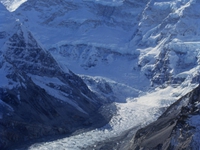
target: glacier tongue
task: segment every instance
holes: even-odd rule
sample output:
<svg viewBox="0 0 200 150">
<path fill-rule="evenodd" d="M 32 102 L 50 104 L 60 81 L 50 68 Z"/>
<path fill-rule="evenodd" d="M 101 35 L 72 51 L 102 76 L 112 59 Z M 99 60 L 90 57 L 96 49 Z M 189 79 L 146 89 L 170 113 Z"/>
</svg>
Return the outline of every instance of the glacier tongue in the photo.
<svg viewBox="0 0 200 150">
<path fill-rule="evenodd" d="M 131 99 L 127 99 L 127 102 L 123 103 L 115 103 L 117 110 L 117 114 L 114 115 L 108 124 L 101 128 L 96 129 L 91 131 L 82 133 L 58 140 L 57 141 L 34 144 L 29 148 L 30 150 L 59 149 L 77 150 L 88 149 L 97 149 L 97 145 L 102 142 L 106 143 L 108 141 L 115 137 L 121 136 L 124 132 L 130 130 L 128 129 L 134 128 L 135 133 L 139 129 L 154 121 L 162 114 L 164 110 L 179 98 L 184 95 L 191 91 L 191 90 L 197 86 L 193 85 L 186 88 L 182 88 L 181 86 L 177 88 L 169 87 L 165 89 L 158 89 L 153 92 L 146 94 L 137 98 Z M 112 105 L 107 108 L 108 109 L 112 109 Z"/>
<path fill-rule="evenodd" d="M 86 99 L 93 104 L 94 99 L 88 98 L 90 94 L 89 89 L 95 93 L 107 103 L 112 102 L 114 103 L 104 107 L 102 113 L 106 114 L 109 108 L 113 116 L 109 123 L 102 128 L 79 134 L 57 141 L 33 145 L 29 149 L 83 149 L 89 147 L 96 149 L 96 143 L 111 139 L 115 137 L 119 136 L 127 130 L 134 128 L 138 129 L 157 119 L 162 114 L 164 110 L 179 98 L 196 87 L 200 80 L 199 64 L 200 60 L 199 41 L 200 31 L 198 27 L 199 23 L 200 3 L 196 0 L 175 0 L 171 1 L 153 0 L 113 0 L 108 1 L 102 0 L 97 1 L 85 0 L 68 0 L 64 1 L 56 0 L 55 1 L 29 0 L 20 7 L 16 9 L 23 1 L 1 1 L 12 12 L 16 18 L 22 21 L 24 26 L 31 30 L 34 36 L 49 50 L 56 60 L 49 60 L 50 54 L 41 52 L 40 56 L 37 52 L 37 49 L 43 48 L 39 45 L 33 45 L 36 41 L 32 39 L 33 35 L 28 32 L 25 36 L 22 29 L 6 43 L 5 48 L 9 50 L 1 53 L 7 55 L 6 59 L 13 64 L 18 63 L 17 69 L 23 69 L 37 86 L 41 88 L 45 88 L 47 93 L 53 97 L 56 97 L 63 101 L 67 100 L 69 104 L 85 115 L 88 109 L 79 101 L 73 102 L 74 97 L 71 97 L 69 87 L 64 88 L 60 83 L 64 77 L 55 78 L 52 74 L 57 75 L 58 68 L 70 74 L 69 68 L 79 75 L 87 83 L 88 87 L 84 86 L 87 90 L 80 91 L 80 82 L 84 84 L 79 77 L 73 76 L 73 82 L 69 81 L 69 86 L 75 86 L 74 93 L 78 90 L 82 98 Z M 20 55 L 12 55 L 19 52 L 11 41 L 23 37 L 25 47 Z M 27 50 L 34 55 L 30 60 L 26 55 L 25 50 Z M 33 57 L 44 58 L 45 62 L 40 62 Z M 0 72 L 0 77 L 6 78 L 4 72 Z M 33 66 L 40 69 L 29 70 Z M 33 63 L 26 63 L 33 58 Z M 3 38 L 5 32 L 0 32 Z M 29 49 L 30 44 L 34 49 Z M 6 79 L 3 84 L 8 84 Z M 17 44 L 22 43 L 18 39 Z M 197 124 L 192 120 L 191 124 Z M 64 99 L 69 96 L 70 100 Z M 4 43 L 5 37 L 1 41 Z M 50 63 L 45 64 L 46 61 Z M 48 79 L 52 77 L 51 81 Z"/>
<path fill-rule="evenodd" d="M 113 84 L 110 79 L 120 83 L 127 84 L 139 92 L 131 97 L 127 93 L 127 97 L 120 101 L 114 103 L 117 109 L 117 113 L 113 117 L 107 125 L 100 129 L 92 130 L 92 131 L 76 135 L 56 141 L 33 145 L 29 149 L 60 149 L 64 148 L 71 149 L 98 149 L 97 146 L 100 142 L 104 143 L 108 140 L 121 135 L 125 131 L 134 127 L 138 129 L 157 119 L 162 114 L 164 110 L 179 98 L 196 87 L 199 82 L 199 53 L 198 46 L 199 34 L 199 29 L 191 25 L 190 22 L 200 23 L 196 19 L 198 12 L 199 2 L 191 1 L 184 1 L 164 2 L 156 0 L 154 1 L 124 1 L 123 5 L 114 7 L 97 6 L 100 13 L 99 16 L 103 17 L 106 21 L 98 20 L 98 23 L 88 29 L 87 26 L 91 27 L 85 21 L 80 24 L 79 18 L 65 22 L 66 28 L 69 32 L 74 31 L 74 26 L 79 31 L 73 36 L 72 34 L 64 36 L 68 39 L 61 42 L 56 42 L 50 49 L 55 58 L 62 64 L 66 65 L 70 68 L 72 68 L 84 78 L 90 89 L 100 93 L 104 96 L 108 96 L 102 89 L 102 87 L 106 88 L 111 91 L 109 87 L 113 88 Z M 58 24 L 59 20 L 51 19 L 51 27 Z M 135 15 L 136 13 L 129 10 L 132 6 L 139 15 Z M 135 58 L 130 59 L 125 54 L 132 56 L 136 54 Z M 114 38 L 124 36 L 124 41 Z M 128 19 L 132 18 L 136 23 L 130 23 Z M 94 17 L 91 13 L 87 19 L 90 20 Z M 161 87 L 151 91 L 147 91 L 158 86 Z M 107 38 L 101 33 L 109 33 Z M 127 20 L 122 21 L 121 18 L 126 18 Z M 44 43 L 49 43 L 45 38 Z M 192 15 L 188 19 L 186 15 Z M 117 93 L 117 91 L 112 90 L 113 93 Z M 144 88 L 146 92 L 141 92 Z M 74 40 L 70 41 L 71 36 Z M 123 8 L 124 11 L 118 11 Z M 73 12 L 70 17 L 73 18 Z M 102 38 L 105 45 L 102 44 Z M 125 24 L 122 28 L 123 21 Z M 187 19 L 191 20 L 188 23 Z M 131 35 L 127 32 L 132 32 Z M 100 87 L 95 86 L 100 84 Z M 137 8 L 135 6 L 142 6 Z M 131 66 L 128 65 L 128 61 Z M 108 87 L 105 83 L 108 83 Z"/>
</svg>

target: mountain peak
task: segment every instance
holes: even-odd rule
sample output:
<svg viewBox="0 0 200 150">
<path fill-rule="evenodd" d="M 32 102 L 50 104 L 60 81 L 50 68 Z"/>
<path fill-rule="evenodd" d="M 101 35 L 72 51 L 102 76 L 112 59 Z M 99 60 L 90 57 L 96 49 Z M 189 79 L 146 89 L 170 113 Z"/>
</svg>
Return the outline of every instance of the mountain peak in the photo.
<svg viewBox="0 0 200 150">
<path fill-rule="evenodd" d="M 1 0 L 0 2 L 11 12 L 15 11 L 20 5 L 27 1 L 28 0 Z"/>
<path fill-rule="evenodd" d="M 19 22 L 15 22 L 15 25 L 13 29 L 12 34 L 8 34 L 5 40 L 5 42 L 0 52 L 0 76 L 1 80 L 0 91 L 0 121 L 4 123 L 0 127 L 0 131 L 3 131 L 4 137 L 0 137 L 0 149 L 2 149 L 13 142 L 9 138 L 10 128 L 6 128 L 6 126 L 12 124 L 13 133 L 17 135 L 20 133 L 19 138 L 15 139 L 15 141 L 23 141 L 25 137 L 32 138 L 61 133 L 70 133 L 84 125 L 89 127 L 95 119 L 91 120 L 90 115 L 99 115 L 97 111 L 101 104 L 98 101 L 98 97 L 93 93 L 89 89 L 83 81 L 77 76 L 67 69 L 63 70 L 49 52 L 47 52 L 24 25 Z M 36 136 L 30 136 L 27 134 L 37 130 L 43 130 L 43 125 L 45 129 L 46 125 L 48 125 L 48 131 L 46 130 L 36 134 Z M 26 128 L 26 132 L 20 132 L 22 127 Z"/>
<path fill-rule="evenodd" d="M 2 4 L 6 6 L 8 11 L 1 4 L 0 23 L 0 80 L 0 103 L 5 111 L 1 114 L 0 109 L 0 117 L 4 121 L 10 109 L 5 104 L 10 105 L 25 122 L 44 124 L 49 123 L 60 125 L 59 119 L 70 129 L 78 119 L 77 126 L 82 124 L 83 120 L 90 118 L 93 111 L 97 110 L 102 103 L 107 105 L 99 110 L 106 116 L 112 116 L 108 126 L 102 128 L 106 130 L 98 130 L 83 134 L 83 138 L 69 137 L 69 141 L 74 138 L 76 143 L 62 144 L 65 148 L 72 145 L 76 148 L 85 149 L 87 144 L 91 145 L 91 139 L 96 144 L 96 139 L 104 141 L 111 137 L 119 136 L 132 128 L 139 128 L 157 119 L 170 105 L 195 87 L 200 81 L 200 31 L 199 26 L 200 2 L 192 0 L 73 0 L 22 0 L 0 0 Z M 4 128 L 0 127 L 0 131 L 8 131 L 8 126 L 6 122 Z M 67 69 L 72 69 L 78 76 Z M 46 121 L 37 116 L 44 116 Z M 7 22 L 13 17 L 13 22 Z M 12 119 L 18 119 L 14 115 Z M 63 110 L 59 109 L 62 104 Z M 21 130 L 16 127 L 16 131 Z M 182 104 L 178 105 L 180 109 Z M 24 116 L 20 114 L 29 114 Z"/>
<path fill-rule="evenodd" d="M 17 68 L 27 72 L 34 74 L 41 74 L 45 72 L 43 71 L 50 72 L 55 72 L 57 71 L 59 67 L 58 65 L 51 55 L 38 43 L 30 32 L 22 24 L 18 23 L 16 27 L 16 31 L 8 40 L 4 45 L 2 49 L 3 54 L 7 61 L 17 67 Z"/>
</svg>

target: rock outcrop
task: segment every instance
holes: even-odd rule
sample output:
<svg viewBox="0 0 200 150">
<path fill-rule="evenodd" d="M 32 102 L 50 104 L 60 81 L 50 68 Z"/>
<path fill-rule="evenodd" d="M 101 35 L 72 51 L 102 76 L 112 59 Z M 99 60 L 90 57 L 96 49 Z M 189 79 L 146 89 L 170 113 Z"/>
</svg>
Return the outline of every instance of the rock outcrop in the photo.
<svg viewBox="0 0 200 150">
<path fill-rule="evenodd" d="M 30 140 L 49 135 L 64 134 L 69 134 L 81 128 L 91 127 L 96 120 L 91 116 L 95 116 L 101 120 L 104 120 L 102 116 L 98 113 L 98 109 L 102 104 L 97 96 L 91 92 L 81 78 L 76 75 L 69 70 L 63 70 L 53 58 L 50 53 L 45 50 L 35 39 L 29 31 L 24 26 L 17 22 L 14 29 L 15 31 L 6 41 L 4 45 L 1 49 L 0 58 L 0 71 L 1 75 L 0 98 L 0 149 L 4 149 L 14 143 Z"/>
<path fill-rule="evenodd" d="M 198 87 L 183 97 L 168 108 L 162 116 L 158 118 L 158 120 L 152 123 L 146 127 L 139 130 L 136 134 L 134 139 L 134 143 L 130 148 L 130 149 L 141 150 L 162 150 L 169 149 L 173 150 L 188 149 L 199 149 L 198 136 L 195 135 L 198 134 L 198 129 L 199 129 L 198 125 L 191 124 L 191 120 L 194 116 L 198 118 L 200 115 L 199 107 L 200 99 L 200 86 L 198 86 Z M 198 122 L 198 120 L 195 121 Z"/>
</svg>

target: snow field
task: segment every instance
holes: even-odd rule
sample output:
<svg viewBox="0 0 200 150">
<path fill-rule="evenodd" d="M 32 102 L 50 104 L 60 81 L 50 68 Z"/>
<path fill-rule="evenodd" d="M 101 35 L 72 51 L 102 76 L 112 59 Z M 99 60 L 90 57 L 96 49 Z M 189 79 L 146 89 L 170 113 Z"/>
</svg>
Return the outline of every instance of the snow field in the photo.
<svg viewBox="0 0 200 150">
<path fill-rule="evenodd" d="M 0 2 L 4 4 L 9 11 L 12 12 L 16 10 L 20 5 L 27 1 L 28 0 L 1 0 Z"/>
</svg>

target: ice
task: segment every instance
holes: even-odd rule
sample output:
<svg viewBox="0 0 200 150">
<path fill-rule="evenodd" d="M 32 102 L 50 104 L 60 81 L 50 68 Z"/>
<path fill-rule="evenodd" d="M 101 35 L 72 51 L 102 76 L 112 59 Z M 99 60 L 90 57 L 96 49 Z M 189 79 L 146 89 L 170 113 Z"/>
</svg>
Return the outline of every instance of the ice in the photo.
<svg viewBox="0 0 200 150">
<path fill-rule="evenodd" d="M 108 124 L 101 128 L 92 130 L 93 131 L 86 132 L 76 135 L 61 139 L 51 142 L 47 142 L 33 145 L 29 147 L 29 150 L 34 150 L 55 149 L 80 150 L 89 146 L 94 146 L 95 148 L 95 143 L 102 141 L 107 140 L 114 137 L 120 136 L 120 134 L 129 129 L 135 128 L 135 132 L 140 128 L 145 126 L 150 123 L 156 120 L 163 112 L 162 108 L 166 108 L 182 96 L 193 89 L 197 85 L 192 85 L 185 88 L 183 88 L 180 85 L 178 88 L 168 87 L 164 89 L 160 89 L 158 88 L 154 91 L 149 92 L 136 98 L 127 98 L 127 101 L 123 103 L 115 103 L 117 110 L 117 114 L 114 115 Z"/>
<path fill-rule="evenodd" d="M 159 0 L 158 2 L 152 1 L 148 3 L 141 1 L 127 1 L 125 4 L 123 0 L 73 0 L 75 8 L 71 8 L 67 11 L 62 12 L 63 7 L 58 4 L 54 7 L 44 3 L 43 7 L 37 6 L 24 9 L 19 8 L 16 16 L 21 20 L 41 43 L 47 48 L 56 48 L 58 51 L 52 53 L 64 71 L 69 69 L 78 74 L 84 79 L 88 78 L 96 83 L 96 85 L 108 83 L 111 87 L 115 95 L 119 99 L 113 103 L 117 108 L 117 112 L 106 126 L 91 131 L 48 143 L 36 144 L 30 147 L 30 149 L 81 149 L 95 144 L 95 142 L 101 141 L 118 136 L 123 132 L 131 128 L 138 129 L 157 119 L 162 114 L 163 110 L 169 106 L 179 98 L 184 95 L 195 87 L 191 84 L 199 74 L 200 55 L 199 48 L 198 9 L 194 7 L 195 0 L 177 0 L 173 2 L 163 1 Z M 80 111 L 84 112 L 76 103 L 67 99 L 67 94 L 59 91 L 59 89 L 52 88 L 47 84 L 52 83 L 59 86 L 64 84 L 59 79 L 46 77 L 32 76 L 32 81 L 53 96 L 70 104 Z M 157 65 L 161 65 L 160 69 L 165 65 L 166 69 L 173 78 L 178 78 L 185 79 L 184 82 L 174 86 L 167 85 L 164 89 L 152 87 L 150 87 L 152 77 L 146 77 L 150 71 L 152 76 L 156 74 L 161 70 L 156 70 Z M 20 1 L 1 0 L 7 7 L 10 11 L 15 11 L 25 0 Z M 69 45 L 73 47 L 70 51 L 74 54 L 71 58 L 60 55 L 59 50 L 64 45 Z M 78 50 L 78 44 L 84 44 L 88 46 L 86 50 L 91 50 L 89 54 L 85 52 L 86 57 L 84 59 Z M 105 56 L 106 61 L 102 61 L 102 57 L 98 57 L 98 51 L 105 49 L 111 52 Z M 3 73 L 0 73 L 0 78 L 3 79 L 2 86 L 8 83 Z M 98 90 L 95 86 L 87 83 L 90 89 L 94 92 Z M 94 66 L 83 68 L 91 61 L 95 62 Z M 108 11 L 107 8 L 111 9 L 114 8 L 113 12 Z M 197 14 L 190 14 L 190 9 Z M 93 5 L 95 2 L 102 5 Z M 187 17 L 194 18 L 189 21 Z M 164 60 L 166 64 L 159 62 Z M 87 1 L 92 2 L 84 5 Z M 116 53 L 121 57 L 116 57 Z M 136 57 L 128 58 L 133 55 Z M 191 39 L 186 36 L 190 35 Z M 124 57 L 127 53 L 128 57 Z"/>
<path fill-rule="evenodd" d="M 125 84 L 117 82 L 107 78 L 98 76 L 95 77 L 91 76 L 81 75 L 81 77 L 87 85 L 91 91 L 92 91 L 107 102 L 107 101 L 111 102 L 115 102 L 122 103 L 127 101 L 127 98 L 133 98 L 138 97 L 139 94 L 142 93 L 141 91 L 134 88 Z"/>
</svg>

